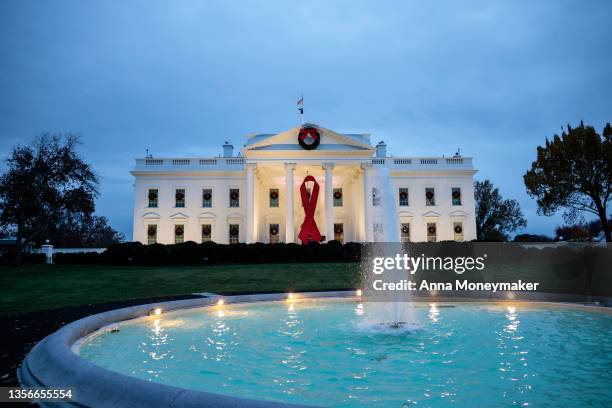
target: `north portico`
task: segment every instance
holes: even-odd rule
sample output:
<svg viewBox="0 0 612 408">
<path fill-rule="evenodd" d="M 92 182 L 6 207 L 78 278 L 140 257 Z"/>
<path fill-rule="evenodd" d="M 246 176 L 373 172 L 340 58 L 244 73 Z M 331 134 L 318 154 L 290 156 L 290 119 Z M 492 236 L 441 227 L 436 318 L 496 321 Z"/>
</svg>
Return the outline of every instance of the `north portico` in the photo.
<svg viewBox="0 0 612 408">
<path fill-rule="evenodd" d="M 335 239 L 345 242 L 375 240 L 378 232 L 377 213 L 380 209 L 374 179 L 377 168 L 388 167 L 393 186 L 403 240 L 421 241 L 470 240 L 476 238 L 472 181 L 474 171 L 471 158 L 456 155 L 451 157 L 388 157 L 384 143 L 372 146 L 369 134 L 343 134 L 315 125 L 308 124 L 276 134 L 258 134 L 249 136 L 239 155 L 234 155 L 231 144 L 225 143 L 223 156 L 211 158 L 166 158 L 148 157 L 136 160 L 136 167 L 131 173 L 135 176 L 134 240 L 144 243 L 169 243 L 214 241 L 219 243 L 256 242 L 303 242 L 298 238 L 305 220 L 307 226 L 314 224 L 325 240 Z M 318 195 L 313 182 L 302 185 L 308 175 L 318 184 Z M 307 209 L 302 205 L 306 199 Z"/>
</svg>

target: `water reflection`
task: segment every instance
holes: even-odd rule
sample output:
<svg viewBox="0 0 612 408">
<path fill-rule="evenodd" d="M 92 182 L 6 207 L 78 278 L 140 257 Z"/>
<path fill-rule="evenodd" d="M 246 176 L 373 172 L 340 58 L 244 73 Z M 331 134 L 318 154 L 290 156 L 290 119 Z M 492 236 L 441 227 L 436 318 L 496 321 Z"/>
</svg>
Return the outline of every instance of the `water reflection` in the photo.
<svg viewBox="0 0 612 408">
<path fill-rule="evenodd" d="M 440 311 L 436 303 L 432 303 L 431 302 L 428 316 L 431 321 L 431 322 L 435 323 L 438 322 L 439 318 Z"/>
</svg>

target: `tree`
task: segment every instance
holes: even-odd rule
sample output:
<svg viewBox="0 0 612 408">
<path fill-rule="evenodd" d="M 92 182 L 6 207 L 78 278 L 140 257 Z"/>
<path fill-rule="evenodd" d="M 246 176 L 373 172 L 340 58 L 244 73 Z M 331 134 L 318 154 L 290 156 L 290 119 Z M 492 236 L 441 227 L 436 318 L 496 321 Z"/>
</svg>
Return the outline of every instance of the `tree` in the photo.
<svg viewBox="0 0 612 408">
<path fill-rule="evenodd" d="M 593 240 L 593 236 L 585 224 L 576 224 L 575 225 L 559 226 L 555 229 L 555 239 L 558 241 L 566 241 L 587 242 Z"/>
<path fill-rule="evenodd" d="M 524 174 L 524 181 L 529 195 L 537 199 L 538 213 L 549 216 L 564 208 L 564 218 L 568 221 L 574 221 L 580 213 L 588 213 L 596 215 L 600 221 L 607 242 L 612 242 L 612 226 L 609 222 L 608 207 L 612 192 L 612 128 L 608 122 L 602 131 L 603 137 L 597 133 L 592 126 L 586 126 L 581 122 L 577 128 L 572 128 L 568 125 L 567 130 L 562 132 L 561 136 L 555 134 L 552 140 L 546 139 L 545 147 L 537 146 L 537 159 L 532 164 L 531 169 Z"/>
<path fill-rule="evenodd" d="M 79 216 L 85 217 L 93 214 L 98 181 L 90 166 L 80 159 L 75 149 L 79 139 L 73 135 L 62 135 L 43 134 L 30 145 L 15 147 L 6 161 L 7 171 L 0 178 L 0 227 L 12 229 L 16 237 L 16 263 L 20 263 L 23 245 L 30 243 L 59 224 L 61 220 Z"/>
<path fill-rule="evenodd" d="M 535 242 L 539 243 L 546 242 L 553 242 L 553 239 L 545 235 L 537 234 L 519 234 L 514 237 L 513 242 Z"/>
<path fill-rule="evenodd" d="M 527 223 L 516 200 L 508 199 L 503 199 L 497 188 L 488 180 L 474 182 L 474 190 L 476 206 L 476 216 L 477 238 L 482 241 L 503 241 L 507 240 L 509 234 L 517 230 L 525 227 Z"/>
<path fill-rule="evenodd" d="M 109 225 L 106 217 L 93 215 L 91 216 L 78 216 L 72 219 L 64 219 L 60 221 L 46 237 L 54 245 L 60 247 L 106 247 L 110 245 L 123 242 L 125 239 L 123 234 L 115 230 Z"/>
</svg>

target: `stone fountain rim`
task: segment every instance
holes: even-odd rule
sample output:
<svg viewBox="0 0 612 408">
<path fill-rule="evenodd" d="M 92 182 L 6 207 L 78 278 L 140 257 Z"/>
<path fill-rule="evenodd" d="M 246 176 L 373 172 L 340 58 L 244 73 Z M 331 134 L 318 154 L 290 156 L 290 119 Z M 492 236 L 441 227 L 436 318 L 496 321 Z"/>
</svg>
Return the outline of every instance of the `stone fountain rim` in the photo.
<svg viewBox="0 0 612 408">
<path fill-rule="evenodd" d="M 215 305 L 220 296 L 215 295 L 200 298 L 153 303 L 112 310 L 76 320 L 41 340 L 28 354 L 18 369 L 17 374 L 21 387 L 73 387 L 79 392 L 76 396 L 78 402 L 53 403 L 53 406 L 70 406 L 118 407 L 123 406 L 148 408 L 159 407 L 199 407 L 204 406 L 227 407 L 296 407 L 305 405 L 249 399 L 201 391 L 192 390 L 151 382 L 115 372 L 99 366 L 82 358 L 74 352 L 74 346 L 82 339 L 105 327 L 145 316 L 156 308 L 160 308 L 165 312 Z M 500 292 L 494 297 L 488 293 L 476 292 L 467 294 L 463 291 L 462 296 L 437 297 L 421 296 L 417 292 L 414 301 L 458 301 L 462 300 L 479 301 L 531 301 L 547 303 L 576 302 L 584 301 L 584 296 L 579 296 L 544 293 L 522 293 L 513 299 L 508 299 L 508 293 Z M 228 304 L 287 300 L 288 293 L 223 296 L 224 301 Z M 330 291 L 326 292 L 303 292 L 298 294 L 300 299 L 329 298 L 346 298 L 355 297 L 355 291 Z M 609 307 L 585 306 L 594 309 L 612 311 Z M 610 302 L 611 299 L 596 298 L 604 302 Z M 569 303 L 571 307 L 582 306 L 574 303 Z M 49 406 L 42 402 L 40 406 Z"/>
</svg>

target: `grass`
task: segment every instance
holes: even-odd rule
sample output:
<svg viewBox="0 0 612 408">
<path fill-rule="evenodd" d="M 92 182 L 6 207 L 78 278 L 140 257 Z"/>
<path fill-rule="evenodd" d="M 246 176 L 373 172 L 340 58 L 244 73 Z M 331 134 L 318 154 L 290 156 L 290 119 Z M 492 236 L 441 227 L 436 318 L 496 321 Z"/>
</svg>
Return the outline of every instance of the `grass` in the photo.
<svg viewBox="0 0 612 408">
<path fill-rule="evenodd" d="M 0 314 L 23 312 L 122 300 L 141 299 L 163 296 L 182 295 L 201 292 L 226 293 L 231 292 L 305 291 L 354 288 L 358 278 L 358 264 L 346 263 L 312 263 L 308 264 L 268 264 L 238 265 L 184 266 L 147 267 L 47 265 L 26 265 L 21 268 L 8 266 L 0 267 Z"/>
</svg>

